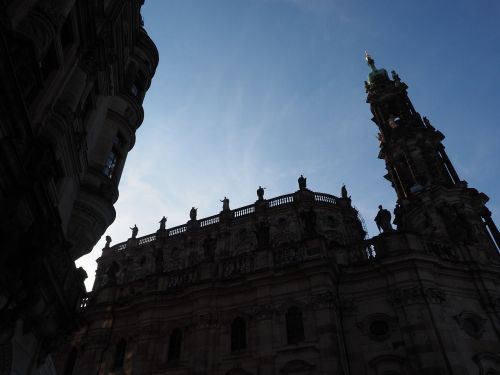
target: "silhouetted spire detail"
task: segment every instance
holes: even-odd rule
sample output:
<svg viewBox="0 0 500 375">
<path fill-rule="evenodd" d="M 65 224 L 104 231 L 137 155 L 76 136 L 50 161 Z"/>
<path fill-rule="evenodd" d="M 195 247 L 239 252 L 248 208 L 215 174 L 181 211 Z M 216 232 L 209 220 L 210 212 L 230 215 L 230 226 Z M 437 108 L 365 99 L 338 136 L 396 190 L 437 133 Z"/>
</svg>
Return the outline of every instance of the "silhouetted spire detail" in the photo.
<svg viewBox="0 0 500 375">
<path fill-rule="evenodd" d="M 391 182 L 396 191 L 399 198 L 403 198 L 432 185 L 441 185 L 450 186 L 460 182 L 458 175 L 446 154 L 441 142 L 444 138 L 443 134 L 435 129 L 426 118 L 422 119 L 419 113 L 415 109 L 407 93 L 408 86 L 404 83 L 396 72 L 392 70 L 390 79 L 385 69 L 378 69 L 373 58 L 367 53 L 365 58 L 371 70 L 365 85 L 368 96 L 367 101 L 370 105 L 373 116 L 372 120 L 379 128 L 380 151 L 379 158 L 384 159 L 388 173 L 385 177 Z"/>
</svg>

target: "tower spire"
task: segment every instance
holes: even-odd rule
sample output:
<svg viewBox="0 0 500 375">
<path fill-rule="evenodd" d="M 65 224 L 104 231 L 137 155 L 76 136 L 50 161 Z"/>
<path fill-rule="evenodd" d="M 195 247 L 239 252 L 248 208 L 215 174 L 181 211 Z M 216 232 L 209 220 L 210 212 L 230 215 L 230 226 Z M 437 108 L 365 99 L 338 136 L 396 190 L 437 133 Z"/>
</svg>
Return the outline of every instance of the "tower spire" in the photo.
<svg viewBox="0 0 500 375">
<path fill-rule="evenodd" d="M 366 51 L 365 52 L 365 59 L 367 63 L 370 67 L 372 70 L 372 72 L 375 72 L 377 70 L 375 64 L 375 62 L 371 55 Z"/>
<path fill-rule="evenodd" d="M 399 198 L 405 198 L 412 194 L 432 185 L 451 186 L 460 182 L 458 175 L 445 152 L 441 142 L 444 138 L 443 134 L 435 129 L 426 118 L 422 119 L 419 113 L 415 109 L 407 93 L 408 86 L 402 81 L 397 73 L 393 70 L 390 79 L 385 69 L 376 69 L 373 58 L 367 53 L 366 60 L 371 69 L 366 83 L 367 99 L 373 115 L 372 119 L 379 128 L 380 151 L 379 158 L 384 159 L 388 173 L 385 177 L 392 183 Z"/>
<path fill-rule="evenodd" d="M 390 79 L 385 69 L 376 69 L 374 59 L 366 53 L 365 58 L 371 69 L 366 83 L 367 99 L 373 116 L 372 120 L 377 126 L 379 130 L 380 151 L 378 157 L 385 161 L 387 173 L 384 177 L 390 181 L 397 194 L 398 205 L 395 211 L 398 228 L 431 235 L 444 236 L 455 239 L 467 232 L 468 240 L 473 241 L 475 228 L 479 226 L 489 228 L 483 233 L 491 233 L 497 248 L 500 248 L 498 230 L 487 213 L 486 203 L 489 199 L 484 193 L 480 193 L 475 189 L 469 189 L 466 182 L 461 180 L 445 151 L 442 141 L 446 137 L 433 126 L 426 117 L 421 117 L 414 107 L 407 93 L 408 86 L 402 81 L 397 73 L 393 70 Z M 462 228 L 460 236 L 457 233 L 457 228 Z"/>
</svg>

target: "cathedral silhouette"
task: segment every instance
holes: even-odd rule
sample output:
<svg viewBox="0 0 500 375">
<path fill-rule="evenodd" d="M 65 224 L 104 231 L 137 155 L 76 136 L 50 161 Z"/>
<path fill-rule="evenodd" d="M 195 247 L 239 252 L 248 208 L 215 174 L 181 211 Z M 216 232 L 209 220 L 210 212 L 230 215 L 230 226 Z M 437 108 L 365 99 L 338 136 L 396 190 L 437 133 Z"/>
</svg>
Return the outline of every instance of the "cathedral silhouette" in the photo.
<svg viewBox="0 0 500 375">
<path fill-rule="evenodd" d="M 186 224 L 168 229 L 164 217 L 157 232 L 137 238 L 137 226 L 128 240 L 111 246 L 109 238 L 99 260 L 93 289 L 86 297 L 81 312 L 85 322 L 68 347 L 55 358 L 65 374 L 317 374 L 366 374 L 381 375 L 414 374 L 499 374 L 500 365 L 499 320 L 500 298 L 498 291 L 500 235 L 485 204 L 489 198 L 460 179 L 443 146 L 444 135 L 416 111 L 407 94 L 407 86 L 396 72 L 376 68 L 373 57 L 365 55 L 371 71 L 365 86 L 374 122 L 379 130 L 380 151 L 378 157 L 385 161 L 388 179 L 398 196 L 393 219 L 390 211 L 380 206 L 375 220 L 380 233 L 370 239 L 344 185 L 339 196 L 309 190 L 305 176 L 298 178 L 298 191 L 267 199 L 261 186 L 257 191 L 257 200 L 248 206 L 232 209 L 225 196 L 220 214 L 198 220 L 194 206 Z"/>
</svg>

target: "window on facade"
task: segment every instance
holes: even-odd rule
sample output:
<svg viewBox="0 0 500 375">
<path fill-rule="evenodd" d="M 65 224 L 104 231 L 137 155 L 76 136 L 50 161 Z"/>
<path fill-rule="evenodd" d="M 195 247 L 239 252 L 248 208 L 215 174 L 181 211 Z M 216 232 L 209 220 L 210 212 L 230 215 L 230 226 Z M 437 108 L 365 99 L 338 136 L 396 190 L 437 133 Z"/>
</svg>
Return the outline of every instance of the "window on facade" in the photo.
<svg viewBox="0 0 500 375">
<path fill-rule="evenodd" d="M 135 83 L 133 83 L 131 87 L 131 92 L 133 96 L 137 97 L 139 93 L 139 90 Z"/>
<path fill-rule="evenodd" d="M 118 160 L 118 156 L 116 150 L 113 148 L 109 153 L 105 162 L 104 168 L 103 171 L 104 175 L 111 179 L 113 177 L 114 173 Z"/>
<path fill-rule="evenodd" d="M 144 95 L 145 89 L 146 78 L 144 74 L 140 70 L 137 74 L 135 79 L 131 87 L 131 93 L 136 97 L 141 97 Z"/>
<path fill-rule="evenodd" d="M 168 353 L 168 361 L 178 361 L 180 358 L 181 350 L 182 338 L 182 334 L 181 329 L 177 328 L 175 329 L 174 329 L 170 335 Z"/>
<path fill-rule="evenodd" d="M 116 369 L 122 368 L 124 362 L 126 350 L 126 343 L 125 339 L 122 338 L 118 343 L 116 346 L 113 365 L 113 368 Z"/>
<path fill-rule="evenodd" d="M 298 307 L 294 306 L 289 308 L 286 314 L 286 322 L 287 340 L 288 344 L 295 344 L 304 341 L 304 333 L 303 320 L 302 313 Z"/>
<path fill-rule="evenodd" d="M 70 353 L 66 361 L 66 363 L 64 369 L 64 375 L 72 375 L 75 365 L 77 356 L 77 352 L 76 348 L 73 348 Z"/>
<path fill-rule="evenodd" d="M 231 350 L 234 351 L 242 350 L 246 348 L 246 324 L 244 320 L 240 317 L 238 317 L 232 322 L 231 327 Z"/>
</svg>

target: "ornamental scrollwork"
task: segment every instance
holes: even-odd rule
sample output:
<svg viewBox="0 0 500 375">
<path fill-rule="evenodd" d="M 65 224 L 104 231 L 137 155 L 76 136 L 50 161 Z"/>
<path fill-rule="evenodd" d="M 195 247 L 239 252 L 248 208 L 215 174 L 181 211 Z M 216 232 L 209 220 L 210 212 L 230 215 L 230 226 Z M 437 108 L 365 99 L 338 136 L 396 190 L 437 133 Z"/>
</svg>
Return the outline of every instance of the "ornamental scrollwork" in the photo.
<svg viewBox="0 0 500 375">
<path fill-rule="evenodd" d="M 436 304 L 440 304 L 446 301 L 446 296 L 444 291 L 438 288 L 430 287 L 425 287 L 413 286 L 415 287 L 405 288 L 406 289 L 396 288 L 390 292 L 388 298 L 388 302 L 395 306 L 403 306 L 408 305 L 414 303 L 421 303 L 426 302 Z"/>
</svg>

